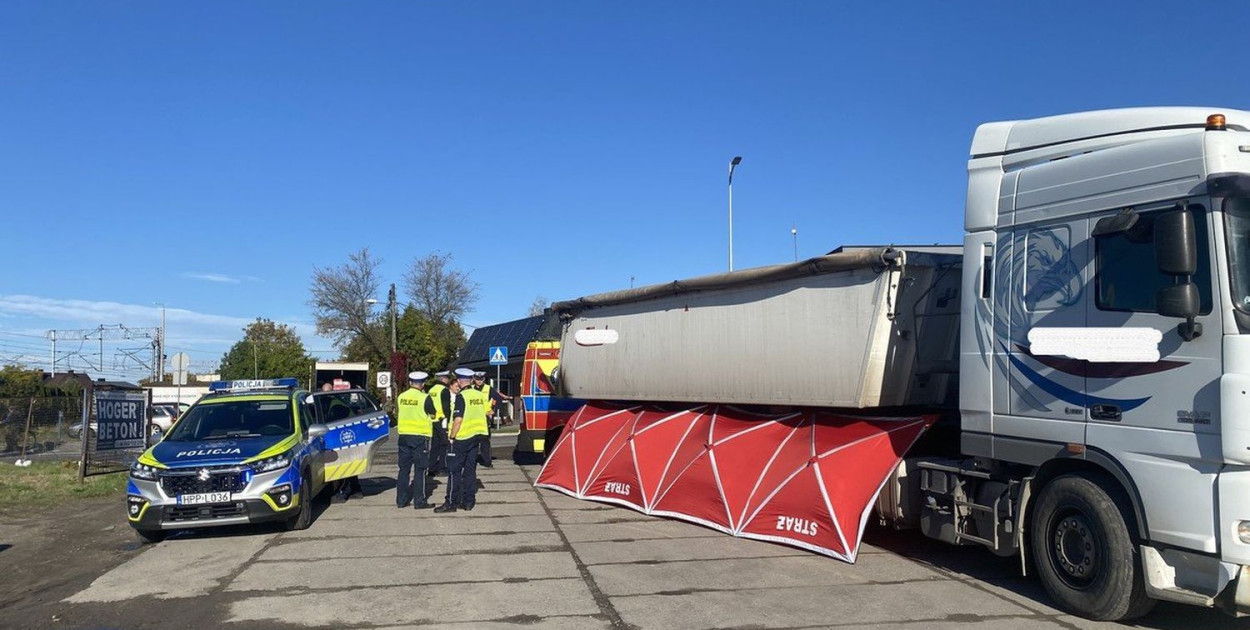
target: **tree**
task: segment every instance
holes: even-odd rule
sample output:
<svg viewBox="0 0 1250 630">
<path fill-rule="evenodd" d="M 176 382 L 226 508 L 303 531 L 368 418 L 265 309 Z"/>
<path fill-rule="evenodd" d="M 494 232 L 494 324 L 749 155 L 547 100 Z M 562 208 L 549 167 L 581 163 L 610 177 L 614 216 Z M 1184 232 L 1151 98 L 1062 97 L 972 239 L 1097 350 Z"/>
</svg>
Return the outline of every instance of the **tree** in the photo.
<svg viewBox="0 0 1250 630">
<path fill-rule="evenodd" d="M 431 322 L 446 322 L 462 318 L 477 302 L 479 285 L 471 280 L 467 272 L 451 268 L 452 255 L 436 253 L 414 260 L 405 274 L 405 286 L 414 306 Z"/>
<path fill-rule="evenodd" d="M 21 364 L 0 366 L 0 398 L 23 397 L 37 396 L 41 397 L 54 396 L 77 396 L 81 394 L 81 385 L 75 380 L 62 378 L 61 380 L 45 378 L 45 374 L 41 369 L 29 368 Z"/>
<path fill-rule="evenodd" d="M 543 315 L 549 305 L 549 301 L 545 297 L 540 295 L 541 296 L 536 297 L 529 308 L 528 315 L 531 317 Z"/>
<path fill-rule="evenodd" d="M 410 305 L 401 310 L 396 322 L 398 357 L 403 361 L 403 365 L 392 365 L 385 354 L 379 354 L 361 338 L 352 339 L 342 349 L 342 358 L 347 361 L 365 361 L 378 366 L 387 366 L 378 369 L 391 369 L 398 378 L 406 378 L 406 372 L 417 370 L 432 372 L 451 367 L 466 341 L 463 329 L 454 321 L 433 322 L 414 306 Z M 378 322 L 374 325 L 378 332 L 389 332 L 387 323 Z"/>
<path fill-rule="evenodd" d="M 463 330 L 458 323 L 450 320 L 432 321 L 420 310 L 413 305 L 404 309 L 397 326 L 399 350 L 408 356 L 411 367 L 431 372 L 450 368 L 466 342 Z"/>
<path fill-rule="evenodd" d="M 304 379 L 311 373 L 312 361 L 301 340 L 292 327 L 261 318 L 243 328 L 244 338 L 233 345 L 222 358 L 220 372 L 223 380 L 294 377 Z"/>
<path fill-rule="evenodd" d="M 389 353 L 389 343 L 385 343 L 384 331 L 380 331 L 369 300 L 374 300 L 381 285 L 378 269 L 383 260 L 370 254 L 367 247 L 349 255 L 349 261 L 340 267 L 314 268 L 309 305 L 313 308 L 317 334 L 329 336 L 339 348 L 345 350 L 349 344 L 364 343 L 375 356 L 384 357 Z"/>
<path fill-rule="evenodd" d="M 389 347 L 384 350 L 374 343 L 373 339 L 382 339 L 389 336 L 389 324 L 384 322 L 380 319 L 367 325 L 367 333 L 351 337 L 347 342 L 340 346 L 340 355 L 343 361 L 360 362 L 367 362 L 372 366 L 386 366 L 389 353 Z"/>
</svg>

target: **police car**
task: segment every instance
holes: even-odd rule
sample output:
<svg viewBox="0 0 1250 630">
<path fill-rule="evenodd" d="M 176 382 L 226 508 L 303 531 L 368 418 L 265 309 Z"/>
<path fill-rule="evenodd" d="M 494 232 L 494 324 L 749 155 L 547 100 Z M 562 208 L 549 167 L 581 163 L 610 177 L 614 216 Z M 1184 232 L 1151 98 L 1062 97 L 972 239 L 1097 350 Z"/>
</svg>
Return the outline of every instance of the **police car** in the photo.
<svg viewBox="0 0 1250 630">
<path fill-rule="evenodd" d="M 184 413 L 160 442 L 145 451 L 131 467 L 126 498 L 128 520 L 144 542 L 159 542 L 170 530 L 281 520 L 288 529 L 304 529 L 311 524 L 313 499 L 330 483 L 366 472 L 376 451 L 389 435 L 389 417 L 364 390 L 309 393 L 299 389 L 296 378 L 285 379 L 212 382 L 209 393 Z"/>
</svg>

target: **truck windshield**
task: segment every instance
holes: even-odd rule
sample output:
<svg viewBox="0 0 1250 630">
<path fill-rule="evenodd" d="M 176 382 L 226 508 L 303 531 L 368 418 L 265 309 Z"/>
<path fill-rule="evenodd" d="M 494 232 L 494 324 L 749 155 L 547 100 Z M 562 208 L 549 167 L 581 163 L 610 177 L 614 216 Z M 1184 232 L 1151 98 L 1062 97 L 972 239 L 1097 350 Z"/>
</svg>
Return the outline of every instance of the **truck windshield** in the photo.
<svg viewBox="0 0 1250 630">
<path fill-rule="evenodd" d="M 1231 286 L 1231 294 L 1234 306 L 1241 311 L 1250 312 L 1250 198 L 1228 198 L 1224 204 Z"/>
<path fill-rule="evenodd" d="M 256 400 L 224 401 L 195 405 L 173 427 L 165 441 L 209 441 L 219 439 L 242 438 L 269 436 L 285 436 L 293 433 L 293 419 L 290 402 L 284 399 Z"/>
</svg>

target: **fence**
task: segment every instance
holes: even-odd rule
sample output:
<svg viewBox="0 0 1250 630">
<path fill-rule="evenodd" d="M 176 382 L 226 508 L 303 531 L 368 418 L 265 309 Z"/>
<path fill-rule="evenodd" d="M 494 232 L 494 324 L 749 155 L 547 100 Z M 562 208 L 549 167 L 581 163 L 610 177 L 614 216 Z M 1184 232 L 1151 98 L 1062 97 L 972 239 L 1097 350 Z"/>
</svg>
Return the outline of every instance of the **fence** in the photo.
<svg viewBox="0 0 1250 630">
<path fill-rule="evenodd" d="M 19 460 L 60 460 L 86 462 L 81 469 L 85 476 L 125 471 L 144 450 L 145 445 L 134 445 L 127 448 L 97 450 L 97 421 L 95 404 L 91 401 L 84 435 L 83 413 L 84 395 L 72 396 L 44 396 L 0 398 L 0 459 L 9 463 Z M 143 436 L 149 435 L 150 426 L 145 418 Z"/>
<path fill-rule="evenodd" d="M 38 396 L 32 397 L 0 398 L 0 457 L 5 460 L 28 459 L 58 459 L 77 460 L 81 455 L 81 440 L 82 396 Z"/>
</svg>

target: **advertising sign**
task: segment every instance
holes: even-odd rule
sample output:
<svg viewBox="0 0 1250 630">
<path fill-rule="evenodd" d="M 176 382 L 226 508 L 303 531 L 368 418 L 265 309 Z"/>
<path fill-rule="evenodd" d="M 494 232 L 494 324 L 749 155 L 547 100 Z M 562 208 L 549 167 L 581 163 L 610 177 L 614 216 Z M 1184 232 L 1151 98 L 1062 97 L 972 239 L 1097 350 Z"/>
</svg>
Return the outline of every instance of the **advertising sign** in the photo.
<svg viewBox="0 0 1250 630">
<path fill-rule="evenodd" d="M 143 448 L 145 444 L 145 431 L 147 422 L 146 407 L 146 394 L 142 392 L 124 391 L 103 391 L 95 393 L 97 416 L 96 451 Z"/>
</svg>

